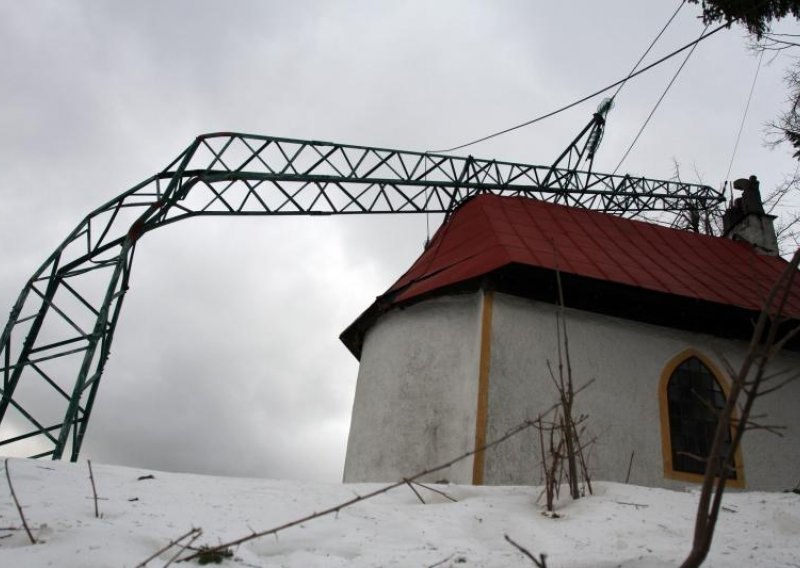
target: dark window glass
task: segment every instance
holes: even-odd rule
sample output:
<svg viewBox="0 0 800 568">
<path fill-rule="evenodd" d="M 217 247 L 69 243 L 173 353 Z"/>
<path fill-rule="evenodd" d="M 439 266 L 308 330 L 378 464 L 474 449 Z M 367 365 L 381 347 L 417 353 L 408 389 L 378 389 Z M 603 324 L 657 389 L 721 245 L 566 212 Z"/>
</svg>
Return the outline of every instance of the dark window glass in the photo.
<svg viewBox="0 0 800 568">
<path fill-rule="evenodd" d="M 684 472 L 701 474 L 705 472 L 705 459 L 710 451 L 716 429 L 718 413 L 724 408 L 726 398 L 719 384 L 710 370 L 697 357 L 691 357 L 679 365 L 672 374 L 668 382 L 667 391 L 673 470 Z M 730 432 L 726 443 L 731 444 Z M 735 472 L 731 476 L 732 480 L 736 477 Z"/>
</svg>

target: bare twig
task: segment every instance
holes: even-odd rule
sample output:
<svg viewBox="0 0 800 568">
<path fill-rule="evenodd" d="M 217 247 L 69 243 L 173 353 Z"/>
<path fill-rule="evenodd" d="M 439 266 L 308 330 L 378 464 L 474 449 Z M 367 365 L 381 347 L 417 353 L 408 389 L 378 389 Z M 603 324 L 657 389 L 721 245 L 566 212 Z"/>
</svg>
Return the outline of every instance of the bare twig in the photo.
<svg viewBox="0 0 800 568">
<path fill-rule="evenodd" d="M 167 568 L 177 560 L 179 556 L 195 542 L 202 534 L 202 530 L 197 530 L 191 538 L 185 543 L 180 545 L 179 549 L 166 563 L 163 568 Z"/>
<path fill-rule="evenodd" d="M 195 537 L 190 540 L 188 544 L 182 548 L 182 550 L 202 534 L 202 528 L 193 528 L 188 531 L 176 539 L 173 540 L 140 563 L 135 566 L 135 568 L 143 568 L 151 561 L 174 546 L 178 545 L 182 541 L 190 537 Z"/>
<path fill-rule="evenodd" d="M 615 503 L 623 505 L 632 506 L 636 508 L 637 510 L 641 508 L 646 508 L 650 505 L 637 503 L 620 501 L 615 501 Z"/>
<path fill-rule="evenodd" d="M 758 395 L 758 396 L 762 397 L 766 395 L 776 391 L 784 387 L 790 383 L 800 379 L 800 375 L 794 374 L 788 378 L 767 389 L 760 389 Z M 777 378 L 775 377 L 769 377 L 772 378 Z"/>
<path fill-rule="evenodd" d="M 452 553 L 447 557 L 440 561 L 428 566 L 427 568 L 437 568 L 441 566 L 450 560 L 457 553 Z"/>
<path fill-rule="evenodd" d="M 452 502 L 458 502 L 458 500 L 449 495 L 445 492 L 417 481 L 418 482 L 413 482 L 414 484 L 424 488 L 430 491 L 438 494 L 444 497 Z"/>
<path fill-rule="evenodd" d="M 21 506 L 19 502 L 12 484 L 9 468 L 9 461 L 7 457 L 4 462 L 5 471 L 9 488 L 11 493 L 12 498 L 15 504 L 22 522 L 25 531 L 31 543 L 32 544 L 36 544 L 36 540 L 33 535 L 28 525 Z"/>
<path fill-rule="evenodd" d="M 634 449 L 631 453 L 628 467 L 625 480 L 625 484 L 629 483 L 633 463 L 634 459 L 635 451 Z"/>
<path fill-rule="evenodd" d="M 544 477 L 544 483 L 545 489 L 547 510 L 551 512 L 553 505 L 553 500 L 550 489 L 551 487 L 549 472 L 546 465 L 547 463 L 547 459 L 545 450 L 544 433 L 541 423 L 541 415 L 537 421 L 538 424 L 537 429 L 539 433 L 541 457 L 541 464 Z"/>
<path fill-rule="evenodd" d="M 87 460 L 87 462 L 91 484 L 93 494 L 95 518 L 100 518 L 98 503 L 98 498 L 91 462 L 91 460 Z"/>
<path fill-rule="evenodd" d="M 405 480 L 405 482 L 411 490 L 416 496 L 422 504 L 426 504 L 425 500 L 422 497 L 412 484 L 412 482 L 408 480 Z"/>
<path fill-rule="evenodd" d="M 547 568 L 546 561 L 547 555 L 540 553 L 538 559 L 529 551 L 525 548 L 513 540 L 506 534 L 504 536 L 505 540 L 513 546 L 521 553 L 532 561 L 537 568 Z"/>
<path fill-rule="evenodd" d="M 780 437 L 784 437 L 784 434 L 780 431 L 788 429 L 786 426 L 778 425 L 767 425 L 756 423 L 751 420 L 746 423 L 744 427 L 746 431 L 753 430 L 763 430 L 776 436 Z M 731 424 L 736 424 L 733 420 Z"/>
<path fill-rule="evenodd" d="M 594 443 L 595 439 L 590 440 L 590 442 L 584 446 L 580 442 L 580 436 L 585 433 L 585 427 L 583 427 L 578 435 L 576 435 L 577 447 L 577 453 L 581 470 L 581 474 L 586 487 L 590 495 L 593 495 L 593 491 L 591 483 L 591 477 L 588 470 L 587 460 L 584 453 L 584 448 Z M 583 414 L 573 426 L 582 423 L 587 417 Z"/>
</svg>

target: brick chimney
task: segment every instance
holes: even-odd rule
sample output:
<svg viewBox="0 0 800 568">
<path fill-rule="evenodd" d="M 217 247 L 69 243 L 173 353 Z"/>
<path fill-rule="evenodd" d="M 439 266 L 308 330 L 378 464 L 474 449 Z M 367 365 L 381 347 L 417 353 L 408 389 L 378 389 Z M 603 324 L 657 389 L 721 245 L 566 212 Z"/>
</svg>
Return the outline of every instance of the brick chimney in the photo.
<svg viewBox="0 0 800 568">
<path fill-rule="evenodd" d="M 742 191 L 742 196 L 735 199 L 732 204 L 723 214 L 723 235 L 734 240 L 740 240 L 750 243 L 761 253 L 775 256 L 779 255 L 776 233 L 774 227 L 774 220 L 777 216 L 765 214 L 763 206 L 757 178 L 753 175 L 747 179 L 743 178 L 733 181 L 733 188 Z"/>
</svg>

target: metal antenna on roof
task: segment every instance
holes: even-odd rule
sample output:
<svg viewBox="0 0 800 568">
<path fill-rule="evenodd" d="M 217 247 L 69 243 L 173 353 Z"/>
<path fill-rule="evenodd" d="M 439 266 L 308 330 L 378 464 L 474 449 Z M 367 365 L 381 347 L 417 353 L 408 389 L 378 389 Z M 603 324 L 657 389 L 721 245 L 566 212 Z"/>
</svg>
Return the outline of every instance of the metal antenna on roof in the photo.
<svg viewBox="0 0 800 568">
<path fill-rule="evenodd" d="M 558 175 L 559 170 L 567 170 L 570 176 L 584 175 L 588 178 L 592 171 L 595 156 L 603 136 L 607 113 L 615 106 L 612 98 L 604 98 L 590 120 L 576 137 L 558 157 L 552 165 L 543 181 L 543 185 L 547 185 L 555 175 Z M 577 170 L 583 160 L 588 166 L 582 171 Z"/>
</svg>

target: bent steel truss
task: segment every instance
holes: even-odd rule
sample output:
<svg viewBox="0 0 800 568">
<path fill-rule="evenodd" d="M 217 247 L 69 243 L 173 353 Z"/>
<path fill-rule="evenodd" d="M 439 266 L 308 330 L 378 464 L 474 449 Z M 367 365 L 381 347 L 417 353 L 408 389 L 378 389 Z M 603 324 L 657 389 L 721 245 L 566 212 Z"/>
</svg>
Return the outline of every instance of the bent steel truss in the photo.
<svg viewBox="0 0 800 568">
<path fill-rule="evenodd" d="M 12 310 L 0 342 L 0 373 L 2 380 L 0 407 L 0 449 L 37 447 L 48 448 L 31 457 L 78 458 L 127 288 L 136 241 L 149 230 L 190 217 L 218 215 L 313 215 L 391 213 L 448 213 L 470 196 L 488 192 L 512 196 L 527 196 L 577 207 L 596 209 L 629 216 L 652 211 L 671 213 L 712 209 L 724 199 L 721 194 L 706 186 L 488 160 L 232 133 L 201 135 L 168 167 L 88 214 L 27 282 Z"/>
</svg>

